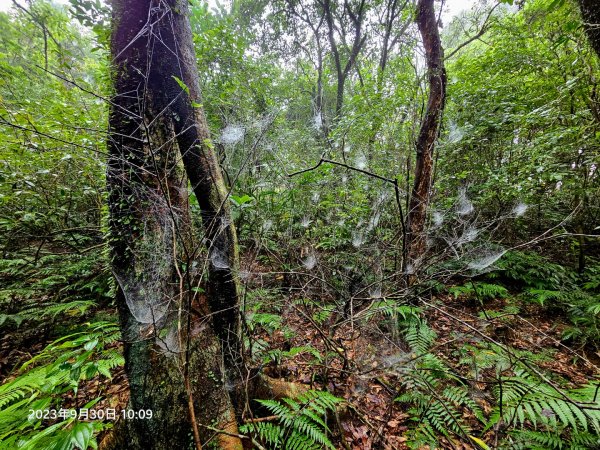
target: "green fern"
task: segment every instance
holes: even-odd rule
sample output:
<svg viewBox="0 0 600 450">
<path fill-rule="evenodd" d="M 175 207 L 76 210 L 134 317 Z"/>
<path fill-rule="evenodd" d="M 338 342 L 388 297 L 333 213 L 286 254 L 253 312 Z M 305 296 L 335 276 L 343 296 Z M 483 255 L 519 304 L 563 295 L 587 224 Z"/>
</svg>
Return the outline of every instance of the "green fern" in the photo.
<svg viewBox="0 0 600 450">
<path fill-rule="evenodd" d="M 519 430 L 510 434 L 513 441 L 511 448 L 520 449 L 540 450 L 555 449 L 562 449 L 565 447 L 565 443 L 560 436 L 553 433 L 531 430 Z"/>
<path fill-rule="evenodd" d="M 448 289 L 448 292 L 456 298 L 463 296 L 470 298 L 476 298 L 481 301 L 499 298 L 504 298 L 508 297 L 508 290 L 503 286 L 497 284 L 468 282 L 470 283 L 460 286 L 454 286 Z"/>
<path fill-rule="evenodd" d="M 20 326 L 24 321 L 34 324 L 73 315 L 83 315 L 96 305 L 113 297 L 113 283 L 106 259 L 94 251 L 87 254 L 43 255 L 37 260 L 30 255 L 11 255 L 0 261 L 0 283 L 3 287 L 0 291 L 0 327 Z"/>
<path fill-rule="evenodd" d="M 388 317 L 400 319 L 404 321 L 412 319 L 419 319 L 420 309 L 416 307 L 407 305 L 399 304 L 396 300 L 388 299 L 381 299 L 373 302 L 366 312 L 366 318 L 369 319 L 378 315 L 383 315 Z"/>
<path fill-rule="evenodd" d="M 61 400 L 68 391 L 76 392 L 80 382 L 98 375 L 109 378 L 113 369 L 124 364 L 123 356 L 115 349 L 109 346 L 120 338 L 118 325 L 107 322 L 101 322 L 90 325 L 88 330 L 63 337 L 47 346 L 42 352 L 22 365 L 16 377 L 0 386 L 0 449 L 25 448 L 29 449 L 48 448 L 68 448 L 72 440 L 85 437 L 85 442 L 91 442 L 92 434 L 104 428 L 100 422 L 84 425 L 71 418 L 59 422 L 49 427 L 43 428 L 42 419 L 30 418 L 30 410 L 59 409 Z M 85 406 L 90 408 L 99 398 Z M 66 444 L 60 447 L 61 442 Z"/>
<path fill-rule="evenodd" d="M 397 402 L 407 404 L 412 418 L 420 424 L 412 430 L 412 442 L 417 448 L 425 444 L 429 445 L 437 441 L 436 436 L 441 435 L 448 437 L 452 434 L 464 438 L 470 435 L 471 431 L 469 426 L 463 419 L 463 410 L 470 410 L 480 421 L 484 422 L 484 415 L 480 408 L 471 397 L 466 386 L 462 385 L 450 386 L 440 391 L 438 378 L 429 377 L 424 373 L 413 374 L 413 381 L 405 384 L 405 393 L 395 399 Z"/>
<path fill-rule="evenodd" d="M 425 321 L 420 320 L 418 321 L 411 321 L 407 326 L 405 330 L 405 338 L 412 351 L 420 355 L 426 353 L 434 341 L 437 336 L 435 332 L 429 327 Z"/>
<path fill-rule="evenodd" d="M 405 330 L 405 338 L 412 352 L 418 356 L 415 363 L 405 368 L 402 375 L 404 392 L 394 400 L 407 406 L 407 411 L 417 424 L 411 430 L 409 434 L 410 438 L 409 444 L 416 449 L 426 446 L 436 449 L 439 435 L 449 438 L 456 436 L 468 441 L 476 438 L 471 437 L 471 427 L 463 420 L 463 412 L 468 410 L 480 421 L 484 424 L 485 418 L 483 412 L 477 403 L 472 399 L 468 387 L 454 374 L 443 360 L 429 351 L 435 339 L 436 335 L 428 326 L 425 321 L 412 322 Z"/>
<path fill-rule="evenodd" d="M 323 360 L 323 356 L 318 350 L 311 346 L 301 346 L 297 347 L 292 347 L 289 351 L 284 351 L 280 349 L 273 349 L 268 351 L 264 354 L 263 361 L 266 364 L 270 362 L 274 362 L 279 366 L 285 358 L 293 358 L 298 355 L 303 354 L 309 354 L 313 356 L 317 362 L 321 362 Z"/>
<path fill-rule="evenodd" d="M 505 254 L 501 260 L 499 260 L 497 266 L 502 277 L 520 283 L 525 287 L 537 289 L 547 289 L 551 290 L 568 289 L 574 286 L 576 275 L 563 266 L 553 263 L 536 253 L 510 251 Z"/>
<path fill-rule="evenodd" d="M 525 291 L 525 296 L 531 300 L 543 306 L 549 300 L 561 300 L 563 293 L 558 290 L 536 289 L 532 288 Z"/>
<path fill-rule="evenodd" d="M 329 429 L 324 418 L 329 411 L 334 411 L 342 400 L 327 392 L 310 390 L 295 399 L 286 398 L 281 401 L 271 400 L 257 400 L 277 418 L 277 423 L 267 422 L 254 422 L 246 424 L 240 427 L 240 431 L 253 436 L 271 449 L 294 450 L 335 448 L 327 435 Z"/>
<path fill-rule="evenodd" d="M 272 314 L 266 313 L 255 313 L 248 316 L 248 323 L 259 325 L 266 331 L 271 334 L 276 330 L 280 328 L 282 323 L 282 319 L 281 315 Z M 255 329 L 252 325 L 250 329 Z"/>
<path fill-rule="evenodd" d="M 573 326 L 566 329 L 563 333 L 563 339 L 573 339 L 585 344 L 597 344 L 600 340 L 600 295 L 579 291 L 577 296 L 573 295 L 569 298 L 568 307 L 568 314 Z"/>
<path fill-rule="evenodd" d="M 517 442 L 526 443 L 531 448 L 538 448 L 533 445 L 543 448 L 575 448 L 589 441 L 593 435 L 597 441 L 600 431 L 600 400 L 597 394 L 599 384 L 589 384 L 581 388 L 564 391 L 566 398 L 545 382 L 524 369 L 516 369 L 514 376 L 502 378 L 494 390 L 498 405 L 493 412 L 485 429 L 488 429 L 501 421 L 509 426 L 512 430 L 511 434 Z"/>
</svg>

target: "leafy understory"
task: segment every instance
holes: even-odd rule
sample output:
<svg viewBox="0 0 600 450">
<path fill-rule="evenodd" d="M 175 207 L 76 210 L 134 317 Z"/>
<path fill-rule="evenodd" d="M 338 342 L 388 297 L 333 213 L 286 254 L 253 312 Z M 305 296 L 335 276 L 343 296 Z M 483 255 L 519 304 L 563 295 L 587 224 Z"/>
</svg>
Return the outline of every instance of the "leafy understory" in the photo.
<svg viewBox="0 0 600 450">
<path fill-rule="evenodd" d="M 35 412 L 66 410 L 64 402 L 67 395 L 72 394 L 77 398 L 77 393 L 81 384 L 94 378 L 98 378 L 110 381 L 112 377 L 111 372 L 124 364 L 122 353 L 113 345 L 120 337 L 119 329 L 114 323 L 96 322 L 83 331 L 62 337 L 50 344 L 40 353 L 22 365 L 11 379 L 0 386 L 0 448 L 11 449 L 17 448 L 30 449 L 52 448 L 57 449 L 70 449 L 74 445 L 80 449 L 85 450 L 90 446 L 96 448 L 95 434 L 109 427 L 110 423 L 81 421 L 70 415 L 59 417 L 54 414 L 49 423 L 47 416 Z M 83 404 L 71 405 L 71 413 L 73 407 L 91 410 L 99 398 Z"/>
<path fill-rule="evenodd" d="M 281 401 L 271 400 L 257 400 L 261 405 L 274 415 L 273 422 L 267 421 L 250 422 L 240 427 L 240 431 L 252 435 L 267 448 L 274 449 L 294 450 L 309 449 L 335 448 L 328 436 L 330 430 L 327 424 L 327 416 L 335 413 L 336 407 L 342 400 L 324 391 L 308 391 L 294 399 L 285 398 Z"/>
<path fill-rule="evenodd" d="M 110 2 L 27 0 L 0 12 L 0 449 L 95 449 L 115 428 L 111 420 L 74 417 L 38 417 L 30 411 L 126 409 L 129 392 L 123 349 L 158 338 L 149 355 L 178 364 L 182 380 L 163 379 L 158 389 L 205 378 L 239 400 L 241 421 L 234 435 L 259 449 L 593 449 L 600 443 L 600 90 L 600 61 L 581 5 L 592 0 L 507 0 L 479 2 L 462 11 L 465 1 L 433 1 L 444 56 L 445 90 L 434 136 L 431 179 L 421 202 L 423 227 L 414 237 L 410 232 L 415 186 L 419 187 L 417 146 L 431 95 L 424 41 L 417 24 L 419 1 L 297 0 L 213 2 L 194 0 L 163 10 L 174 2 L 153 2 L 147 17 L 182 17 L 188 8 L 193 52 L 185 60 L 197 66 L 200 100 L 177 66 L 165 67 L 164 80 L 153 80 L 134 63 L 123 66 L 145 81 L 124 94 L 124 101 L 147 112 L 149 83 L 159 85 L 160 95 L 177 94 L 173 103 L 141 121 L 132 136 L 116 135 L 108 119 L 124 112 L 124 127 L 138 116 L 117 107 Z M 235 280 L 240 310 L 225 312 L 239 318 L 243 387 L 214 369 L 188 375 L 182 338 L 223 332 L 214 322 L 223 305 L 214 305 L 210 281 L 222 277 L 227 287 Z M 183 172 L 183 156 L 192 154 L 175 144 L 183 115 L 168 108 L 189 100 L 188 109 L 204 128 L 202 148 L 214 154 L 224 181 L 219 209 L 232 215 L 215 218 Z M 277 400 L 248 391 L 258 373 L 303 393 Z M 143 21 L 130 35 L 155 40 L 148 61 L 170 45 L 156 21 Z M 115 164 L 132 165 L 114 180 L 115 191 L 107 192 L 108 152 L 122 142 L 121 151 L 141 147 Z M 226 259 L 218 244 L 231 225 L 239 239 L 239 266 Z M 134 262 L 147 261 L 153 270 L 118 275 L 115 247 Z M 220 435 L 211 418 L 197 426 L 204 449 L 216 445 Z M 192 437 L 187 392 L 171 402 L 182 410 L 183 435 Z M 151 172 L 180 151 L 169 173 L 179 184 Z M 114 223 L 127 227 L 129 244 L 119 248 Z M 137 312 L 136 323 L 121 329 L 125 309 Z M 146 130 L 165 121 L 166 127 L 154 135 Z M 408 255 L 415 240 L 420 244 L 420 255 Z M 216 352 L 227 358 L 234 346 Z M 177 234 L 183 224 L 194 232 Z"/>
</svg>

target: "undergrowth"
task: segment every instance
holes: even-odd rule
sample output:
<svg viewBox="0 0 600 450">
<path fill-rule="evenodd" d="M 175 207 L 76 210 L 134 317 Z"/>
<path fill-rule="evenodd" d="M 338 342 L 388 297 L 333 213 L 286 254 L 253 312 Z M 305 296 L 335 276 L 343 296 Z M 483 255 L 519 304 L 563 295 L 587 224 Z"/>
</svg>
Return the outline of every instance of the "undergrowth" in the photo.
<svg viewBox="0 0 600 450">
<path fill-rule="evenodd" d="M 467 377 L 463 370 L 458 370 L 444 359 L 432 353 L 430 349 L 436 336 L 424 320 L 407 324 L 405 331 L 405 339 L 414 355 L 413 362 L 402 369 L 402 393 L 395 400 L 405 406 L 414 424 L 409 433 L 411 448 L 439 447 L 441 438 L 452 447 L 462 440 L 483 449 L 492 448 L 484 440 L 495 439 L 497 448 L 589 448 L 597 444 L 600 433 L 600 400 L 598 383 L 590 383 L 580 388 L 567 388 L 565 382 L 549 381 L 551 376 L 534 367 L 535 355 L 506 346 L 502 348 L 483 344 L 469 347 L 468 355 L 462 362 L 473 363 L 473 369 Z M 472 378 L 485 369 L 496 375 L 488 378 Z M 491 411 L 485 412 L 480 404 L 483 398 L 491 405 Z"/>
<path fill-rule="evenodd" d="M 281 401 L 273 400 L 256 400 L 274 416 L 274 421 L 258 421 L 246 423 L 239 428 L 242 433 L 247 433 L 267 449 L 302 450 L 335 449 L 328 435 L 330 431 L 326 421 L 327 415 L 335 410 L 342 400 L 325 391 L 316 391 L 312 390 L 302 394 L 295 399 L 285 398 Z"/>
<path fill-rule="evenodd" d="M 55 319 L 61 315 L 72 316 L 82 315 L 99 304 L 108 304 L 114 295 L 113 283 L 105 260 L 100 251 L 83 254 L 74 253 L 41 255 L 37 259 L 28 254 L 13 254 L 10 258 L 0 259 L 0 280 L 3 284 L 0 293 L 0 327 L 12 329 L 21 326 L 24 321 L 33 324 Z"/>
<path fill-rule="evenodd" d="M 409 431 L 409 445 L 414 448 L 448 446 L 452 447 L 463 441 L 479 448 L 564 449 L 595 448 L 600 441 L 600 384 L 593 382 L 576 387 L 564 379 L 541 368 L 540 363 L 552 359 L 548 352 L 520 350 L 479 335 L 455 351 L 459 361 L 452 361 L 451 354 L 435 352 L 436 335 L 423 317 L 406 316 L 401 322 L 404 338 L 413 356 L 408 365 L 396 369 L 400 374 L 402 390 L 396 401 L 403 405 L 414 424 Z M 450 287 L 447 291 L 456 298 L 476 299 L 484 309 L 489 300 L 502 299 L 505 305 L 502 309 L 482 310 L 480 319 L 507 321 L 527 305 L 536 305 L 561 314 L 573 324 L 563 332 L 562 339 L 593 347 L 598 343 L 598 316 L 600 312 L 597 277 L 598 264 L 592 264 L 585 273 L 580 274 L 536 255 L 510 251 L 494 271 L 477 280 L 469 280 L 462 285 Z"/>
<path fill-rule="evenodd" d="M 108 424 L 97 421 L 80 421 L 66 413 L 61 417 L 39 417 L 35 411 L 65 410 L 64 403 L 66 397 L 76 397 L 80 384 L 95 377 L 111 380 L 111 371 L 125 363 L 120 351 L 112 346 L 120 337 L 118 325 L 110 322 L 99 322 L 88 325 L 83 331 L 64 336 L 47 346 L 42 352 L 23 364 L 9 381 L 0 386 L 0 449 L 50 449 L 57 450 L 77 448 L 85 450 L 89 447 L 98 448 L 93 435 L 106 428 Z M 77 406 L 83 409 L 91 409 L 101 398 L 97 398 Z"/>
</svg>

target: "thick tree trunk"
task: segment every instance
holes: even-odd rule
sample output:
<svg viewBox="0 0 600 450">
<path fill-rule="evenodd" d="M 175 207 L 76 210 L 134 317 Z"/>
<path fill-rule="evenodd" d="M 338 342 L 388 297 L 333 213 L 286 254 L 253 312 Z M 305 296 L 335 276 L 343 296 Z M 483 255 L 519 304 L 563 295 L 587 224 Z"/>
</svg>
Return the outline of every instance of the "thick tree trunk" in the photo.
<svg viewBox="0 0 600 450">
<path fill-rule="evenodd" d="M 443 52 L 434 7 L 434 0 L 419 0 L 418 4 L 417 19 L 418 27 L 423 41 L 428 75 L 429 95 L 426 113 L 422 123 L 416 145 L 416 161 L 413 186 L 407 219 L 406 254 L 404 261 L 404 270 L 410 273 L 426 249 L 426 241 L 424 232 L 433 176 L 433 152 L 438 135 L 445 103 L 446 83 L 446 76 L 443 59 Z"/>
<path fill-rule="evenodd" d="M 584 25 L 587 34 L 590 42 L 597 55 L 600 57 L 600 5 L 597 0 L 579 0 L 579 4 Z"/>
<path fill-rule="evenodd" d="M 205 442 L 214 437 L 214 429 L 226 430 L 215 439 L 220 448 L 241 448 L 232 401 L 241 387 L 238 383 L 241 354 L 239 333 L 236 238 L 227 203 L 227 195 L 202 112 L 187 4 L 186 0 L 114 0 L 111 49 L 115 90 L 110 115 L 109 163 L 107 172 L 113 271 L 119 286 L 117 301 L 125 345 L 126 368 L 130 385 L 130 408 L 134 410 L 152 410 L 152 419 L 123 421 L 108 448 L 143 449 L 189 448 L 193 435 Z M 193 264 L 198 255 L 188 211 L 188 178 L 201 207 L 205 240 L 209 255 L 207 297 L 193 293 Z"/>
</svg>

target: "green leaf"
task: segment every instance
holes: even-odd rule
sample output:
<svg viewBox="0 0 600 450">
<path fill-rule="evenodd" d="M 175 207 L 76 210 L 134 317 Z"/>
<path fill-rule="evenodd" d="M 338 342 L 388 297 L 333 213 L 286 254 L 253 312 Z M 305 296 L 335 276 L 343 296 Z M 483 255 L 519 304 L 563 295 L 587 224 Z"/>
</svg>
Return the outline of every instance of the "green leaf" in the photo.
<svg viewBox="0 0 600 450">
<path fill-rule="evenodd" d="M 230 195 L 230 197 L 233 203 L 237 206 L 241 206 L 250 202 L 255 199 L 253 197 L 246 195 L 240 196 Z"/>
<path fill-rule="evenodd" d="M 182 80 L 177 77 L 173 75 L 172 77 L 177 83 L 181 88 L 183 90 L 189 95 L 190 95 L 190 92 L 188 87 Z"/>
<path fill-rule="evenodd" d="M 93 424 L 88 422 L 78 422 L 73 428 L 71 434 L 71 442 L 81 450 L 87 450 L 90 444 L 90 440 L 93 434 Z"/>
<path fill-rule="evenodd" d="M 97 345 L 99 341 L 98 339 L 94 339 L 88 342 L 84 345 L 84 349 L 87 351 L 89 351 L 95 348 Z"/>
<path fill-rule="evenodd" d="M 560 8 L 564 3 L 564 0 L 554 0 L 547 6 L 547 10 L 550 11 Z M 512 0 L 511 3 L 512 5 Z"/>
</svg>

